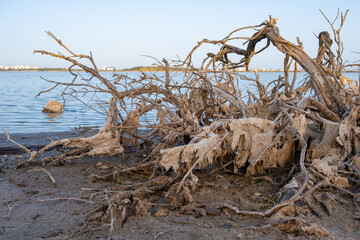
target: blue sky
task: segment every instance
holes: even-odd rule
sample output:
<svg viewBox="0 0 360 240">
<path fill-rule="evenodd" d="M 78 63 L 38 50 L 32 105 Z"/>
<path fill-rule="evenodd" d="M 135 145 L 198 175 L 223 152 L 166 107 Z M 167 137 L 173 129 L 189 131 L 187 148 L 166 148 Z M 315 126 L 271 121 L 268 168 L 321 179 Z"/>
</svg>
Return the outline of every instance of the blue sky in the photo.
<svg viewBox="0 0 360 240">
<path fill-rule="evenodd" d="M 342 31 L 342 38 L 345 48 L 343 58 L 351 63 L 360 59 L 360 55 L 351 51 L 360 52 L 360 1 L 356 0 L 338 1 L 333 0 L 271 1 L 266 0 L 248 1 L 233 0 L 201 1 L 192 0 L 174 1 L 143 1 L 135 0 L 129 1 L 97 0 L 58 1 L 48 0 L 0 0 L 0 20 L 1 24 L 0 53 L 0 66 L 25 65 L 45 67 L 68 67 L 69 64 L 61 60 L 33 53 L 34 50 L 46 50 L 56 52 L 61 50 L 53 40 L 46 35 L 45 31 L 50 31 L 64 42 L 73 52 L 88 54 L 91 50 L 98 67 L 113 66 L 120 68 L 126 68 L 143 65 L 151 65 L 155 60 L 141 55 L 149 55 L 156 58 L 183 59 L 196 43 L 204 38 L 213 39 L 221 39 L 234 29 L 245 26 L 258 24 L 268 19 L 268 14 L 278 18 L 278 25 L 281 35 L 289 41 L 296 42 L 296 37 L 300 37 L 304 44 L 304 49 L 310 56 L 315 57 L 318 44 L 313 32 L 318 33 L 324 30 L 331 30 L 328 24 L 319 11 L 320 8 L 331 20 L 335 17 L 338 7 L 344 12 L 350 9 L 345 25 Z M 272 47 L 254 58 L 249 67 L 282 68 L 283 55 Z M 216 48 L 208 50 L 215 52 Z"/>
</svg>

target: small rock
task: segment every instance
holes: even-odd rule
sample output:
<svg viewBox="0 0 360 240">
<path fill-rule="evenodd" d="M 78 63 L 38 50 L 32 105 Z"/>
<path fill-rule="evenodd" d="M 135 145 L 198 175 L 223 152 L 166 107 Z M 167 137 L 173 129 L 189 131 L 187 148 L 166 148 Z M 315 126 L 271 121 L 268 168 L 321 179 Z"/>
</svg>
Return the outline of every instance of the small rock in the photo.
<svg viewBox="0 0 360 240">
<path fill-rule="evenodd" d="M 25 193 L 27 194 L 37 194 L 40 192 L 37 190 L 31 190 L 27 192 Z"/>
<path fill-rule="evenodd" d="M 62 113 L 63 111 L 63 104 L 60 103 L 60 102 L 53 100 L 49 100 L 47 104 L 43 109 L 42 111 L 48 113 Z"/>
<path fill-rule="evenodd" d="M 243 234 L 239 233 L 241 234 L 237 234 L 236 237 L 236 239 L 241 240 L 245 239 L 244 238 Z"/>
<path fill-rule="evenodd" d="M 224 222 L 223 228 L 226 229 L 230 229 L 231 228 L 231 224 L 227 222 L 225 224 Z"/>
<path fill-rule="evenodd" d="M 103 165 L 98 168 L 101 170 L 108 170 L 110 167 L 106 165 Z"/>
</svg>

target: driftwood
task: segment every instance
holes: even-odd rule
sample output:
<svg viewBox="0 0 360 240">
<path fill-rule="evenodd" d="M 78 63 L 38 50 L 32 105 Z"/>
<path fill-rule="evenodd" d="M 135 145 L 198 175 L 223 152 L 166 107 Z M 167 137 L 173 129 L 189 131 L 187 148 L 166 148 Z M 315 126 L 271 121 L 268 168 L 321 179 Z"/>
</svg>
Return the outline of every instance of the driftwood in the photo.
<svg viewBox="0 0 360 240">
<path fill-rule="evenodd" d="M 259 25 L 236 29 L 222 40 L 202 40 L 191 51 L 185 60 L 172 62 L 164 59 L 159 65 L 163 67 L 165 75 L 142 72 L 138 78 L 131 78 L 126 75 L 115 73 L 113 79 L 105 79 L 98 70 L 92 56 L 72 53 L 54 34 L 47 33 L 70 54 L 68 55 L 39 50 L 34 52 L 63 59 L 71 63 L 69 70 L 75 79 L 68 83 L 51 81 L 55 88 L 63 87 L 62 93 L 70 95 L 100 93 L 107 94 L 109 99 L 106 124 L 98 133 L 93 137 L 58 140 L 33 153 L 30 159 L 22 164 L 29 164 L 46 150 L 58 146 L 73 148 L 69 152 L 44 160 L 52 162 L 67 161 L 77 157 L 111 154 L 121 154 L 131 148 L 145 147 L 148 155 L 136 165 L 129 168 L 115 168 L 107 176 L 97 176 L 98 179 L 116 179 L 121 174 L 137 171 L 152 171 L 152 179 L 147 182 L 120 188 L 115 193 L 107 191 L 103 202 L 107 210 L 106 221 L 110 222 L 112 232 L 115 215 L 123 221 L 130 197 L 138 212 L 142 212 L 141 197 L 162 190 L 166 197 L 184 204 L 191 202 L 191 194 L 197 184 L 196 170 L 212 166 L 221 166 L 217 170 L 250 176 L 268 174 L 269 169 L 297 166 L 296 171 L 288 174 L 282 190 L 282 199 L 271 208 L 263 212 L 252 212 L 226 204 L 219 204 L 218 208 L 227 208 L 239 214 L 265 216 L 270 216 L 281 208 L 298 201 L 321 187 L 328 186 L 342 190 L 357 200 L 358 194 L 351 193 L 349 179 L 341 171 L 354 171 L 358 179 L 359 171 L 353 163 L 360 149 L 359 106 L 358 81 L 345 78 L 342 74 L 347 68 L 359 65 L 344 66 L 341 58 L 342 48 L 340 32 L 348 12 L 341 16 L 340 29 L 334 29 L 334 22 L 329 22 L 333 30 L 334 41 L 327 32 L 321 32 L 318 37 L 319 49 L 315 60 L 306 54 L 299 39 L 297 45 L 282 38 L 276 25 L 277 19 L 271 17 Z M 265 86 L 255 72 L 255 78 L 250 78 L 233 69 L 241 67 L 248 68 L 253 56 L 262 52 L 272 44 L 284 54 L 284 78 L 280 77 Z M 193 55 L 203 44 L 221 45 L 218 53 L 207 53 L 199 69 L 192 63 Z M 248 91 L 246 96 L 235 82 L 252 81 L 257 88 L 257 93 Z M 157 116 L 156 123 L 140 123 L 140 117 L 155 109 Z M 182 82 L 175 82 L 168 70 L 173 66 L 182 68 Z M 296 85 L 298 65 L 309 75 L 303 86 Z M 234 36 L 245 29 L 254 29 L 255 33 L 250 37 Z M 79 67 L 91 77 L 78 79 L 79 74 L 73 71 L 73 67 Z M 246 46 L 242 49 L 231 45 L 231 41 L 243 39 Z M 295 72 L 291 83 L 288 74 L 291 64 L 295 65 Z M 255 51 L 256 45 L 263 40 L 268 42 L 260 51 Z M 238 63 L 231 60 L 232 54 L 244 56 Z M 139 135 L 139 127 L 150 129 L 146 135 Z M 137 107 L 130 109 L 125 103 L 132 101 Z M 91 66 L 80 63 L 80 59 L 90 60 Z M 333 52 L 334 42 L 339 49 Z"/>
</svg>

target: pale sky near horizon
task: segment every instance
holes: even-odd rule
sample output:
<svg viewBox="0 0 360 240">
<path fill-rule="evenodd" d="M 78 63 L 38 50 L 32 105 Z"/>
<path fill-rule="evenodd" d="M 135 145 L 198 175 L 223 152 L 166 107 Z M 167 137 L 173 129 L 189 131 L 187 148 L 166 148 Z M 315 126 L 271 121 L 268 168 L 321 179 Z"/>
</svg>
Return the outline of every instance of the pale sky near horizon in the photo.
<svg viewBox="0 0 360 240">
<path fill-rule="evenodd" d="M 24 65 L 44 67 L 66 67 L 71 66 L 64 61 L 40 54 L 33 54 L 33 50 L 63 51 L 44 31 L 50 31 L 59 38 L 72 50 L 77 53 L 87 54 L 91 51 L 99 68 L 106 66 L 114 66 L 121 69 L 137 66 L 149 66 L 155 61 L 142 55 L 148 55 L 158 59 L 166 58 L 171 59 L 184 59 L 195 44 L 204 38 L 215 40 L 223 39 L 228 33 L 237 28 L 252 25 L 256 25 L 268 19 L 269 14 L 278 19 L 278 26 L 283 37 L 292 42 L 296 42 L 296 37 L 300 37 L 304 44 L 304 50 L 312 57 L 316 56 L 318 41 L 312 32 L 318 33 L 325 30 L 331 31 L 329 25 L 320 13 L 320 8 L 332 21 L 336 15 L 338 7 L 342 11 L 350 10 L 342 31 L 342 38 L 345 47 L 343 59 L 351 63 L 360 59 L 360 49 L 360 0 L 313 0 L 291 1 L 287 0 L 269 1 L 260 0 L 256 1 L 224 0 L 212 1 L 193 0 L 173 1 L 146 1 L 134 0 L 130 1 L 114 0 L 64 0 L 60 1 L 50 0 L 0 0 L 0 20 L 1 24 L 0 53 L 0 64 L 5 66 Z M 249 67 L 282 68 L 283 62 L 283 55 L 272 46 L 265 52 L 254 57 Z M 241 36 L 251 36 L 247 34 Z"/>
</svg>

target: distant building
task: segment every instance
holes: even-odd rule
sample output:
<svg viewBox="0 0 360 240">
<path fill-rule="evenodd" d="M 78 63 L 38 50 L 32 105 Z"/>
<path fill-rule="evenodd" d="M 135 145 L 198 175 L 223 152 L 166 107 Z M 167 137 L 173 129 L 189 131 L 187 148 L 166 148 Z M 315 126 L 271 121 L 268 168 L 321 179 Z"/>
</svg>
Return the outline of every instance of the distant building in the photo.
<svg viewBox="0 0 360 240">
<path fill-rule="evenodd" d="M 261 72 L 270 71 L 268 69 L 264 68 L 251 68 L 250 71 Z"/>
<path fill-rule="evenodd" d="M 36 70 L 41 68 L 39 67 L 33 67 L 33 68 L 29 66 L 12 66 L 10 67 L 6 66 L 2 66 L 1 64 L 0 69 L 1 70 Z"/>
<path fill-rule="evenodd" d="M 110 71 L 114 71 L 117 69 L 115 67 L 111 66 L 108 66 L 104 67 L 100 70 Z"/>
<path fill-rule="evenodd" d="M 30 66 L 13 66 L 8 69 L 15 70 L 29 70 L 30 68 Z"/>
</svg>

